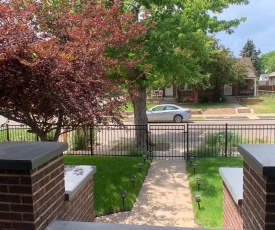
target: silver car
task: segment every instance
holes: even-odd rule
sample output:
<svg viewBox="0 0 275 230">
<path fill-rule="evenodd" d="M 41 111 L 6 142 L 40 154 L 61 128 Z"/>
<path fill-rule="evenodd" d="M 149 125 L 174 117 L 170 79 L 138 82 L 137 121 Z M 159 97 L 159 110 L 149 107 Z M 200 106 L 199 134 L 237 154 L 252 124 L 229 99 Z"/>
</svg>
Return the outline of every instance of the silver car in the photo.
<svg viewBox="0 0 275 230">
<path fill-rule="evenodd" d="M 155 106 L 150 109 L 147 111 L 146 112 L 148 118 L 148 122 L 158 121 L 167 122 L 174 122 L 179 123 L 185 120 L 191 119 L 192 115 L 191 114 L 191 109 L 185 108 L 183 108 L 179 106 L 171 104 L 162 104 Z"/>
</svg>

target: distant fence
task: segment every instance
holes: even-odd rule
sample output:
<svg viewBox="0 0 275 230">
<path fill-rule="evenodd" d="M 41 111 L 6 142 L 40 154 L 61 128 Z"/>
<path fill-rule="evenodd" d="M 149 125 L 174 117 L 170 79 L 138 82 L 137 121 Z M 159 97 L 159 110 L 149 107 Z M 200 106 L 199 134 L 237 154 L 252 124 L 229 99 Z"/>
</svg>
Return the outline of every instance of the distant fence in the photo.
<svg viewBox="0 0 275 230">
<path fill-rule="evenodd" d="M 171 125 L 164 128 L 162 126 L 150 125 L 138 126 L 134 125 L 118 126 L 114 125 L 91 127 L 75 127 L 72 131 L 66 132 L 60 135 L 59 141 L 68 143 L 69 147 L 65 154 L 99 156 L 142 156 L 149 152 L 151 157 L 158 156 L 162 156 L 166 158 L 170 156 L 187 158 L 191 156 L 198 157 L 222 157 L 239 156 L 237 149 L 238 144 L 275 144 L 275 125 L 271 124 L 223 124 L 219 125 L 203 124 L 188 124 Z M 0 142 L 7 141 L 40 141 L 37 135 L 30 132 L 29 126 L 19 125 L 3 125 L 0 129 Z M 147 137 L 147 143 L 142 146 L 136 143 L 136 130 L 143 132 Z M 69 127 L 64 127 L 65 131 Z M 51 139 L 49 134 L 49 141 Z"/>
</svg>

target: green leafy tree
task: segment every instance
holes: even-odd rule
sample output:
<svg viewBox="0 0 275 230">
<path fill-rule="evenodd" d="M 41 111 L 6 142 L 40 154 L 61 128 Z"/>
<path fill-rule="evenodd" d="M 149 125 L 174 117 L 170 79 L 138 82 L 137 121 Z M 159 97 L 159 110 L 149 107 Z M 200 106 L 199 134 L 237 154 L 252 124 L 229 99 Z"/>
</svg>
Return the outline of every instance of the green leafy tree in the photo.
<svg viewBox="0 0 275 230">
<path fill-rule="evenodd" d="M 260 59 L 259 56 L 261 53 L 260 49 L 256 50 L 256 46 L 255 45 L 251 39 L 248 39 L 246 43 L 242 49 L 240 53 L 240 56 L 243 57 L 247 57 L 251 58 L 252 62 L 253 62 L 253 66 L 254 66 L 257 72 L 257 75 L 259 75 L 261 71 Z"/>
<path fill-rule="evenodd" d="M 122 12 L 120 1 L 107 5 L 101 4 L 96 0 L 69 2 L 65 0 L 49 1 L 45 0 L 37 1 L 8 0 L 10 1 L 0 1 L 0 115 L 27 125 L 31 127 L 31 131 L 37 134 L 43 141 L 47 140 L 47 134 L 54 132 L 53 137 L 54 141 L 58 140 L 60 133 L 64 131 L 63 127 L 76 127 L 80 125 L 117 123 L 121 124 L 121 116 L 120 109 L 126 102 L 122 94 L 123 90 L 121 86 L 114 86 L 107 76 L 110 71 L 118 70 L 117 66 L 122 65 L 128 68 L 142 60 L 143 56 L 140 51 L 139 59 L 129 57 L 125 58 L 130 52 L 138 52 L 142 46 L 142 41 L 146 32 L 146 27 L 134 22 L 134 18 L 132 14 Z M 111 57 L 110 50 L 116 51 Z"/>
<path fill-rule="evenodd" d="M 275 71 L 275 51 L 271 51 L 271 52 L 264 54 L 263 53 L 260 57 L 261 71 L 261 73 L 265 73 L 267 70 L 267 73 L 271 73 Z"/>
<path fill-rule="evenodd" d="M 228 84 L 232 84 L 237 82 L 243 79 L 247 76 L 247 70 L 246 70 L 244 65 L 238 60 L 240 59 L 236 59 L 231 51 L 223 46 L 218 45 L 215 51 L 215 52 L 212 53 L 211 58 L 211 62 L 207 65 L 206 69 L 210 74 L 209 82 L 211 86 L 217 90 L 219 90 L 223 85 Z"/>
<path fill-rule="evenodd" d="M 133 84 L 131 86 L 127 85 L 133 103 L 135 124 L 139 125 L 143 125 L 147 124 L 146 109 L 146 92 L 149 87 L 160 82 L 164 84 L 175 83 L 200 82 L 209 80 L 209 74 L 204 72 L 202 67 L 202 63 L 211 61 L 212 46 L 213 40 L 208 37 L 207 34 L 217 32 L 222 30 L 232 34 L 233 28 L 239 25 L 241 21 L 246 20 L 243 18 L 226 21 L 218 19 L 209 12 L 220 13 L 232 4 L 248 4 L 248 0 L 219 0 L 215 1 L 203 0 L 187 0 L 183 1 L 173 0 L 129 0 L 124 2 L 124 9 L 129 10 L 136 13 L 136 20 L 147 23 L 155 23 L 155 26 L 149 30 L 144 45 L 144 49 L 148 54 L 145 58 L 143 63 L 126 70 L 126 75 Z M 146 143 L 144 139 L 146 135 L 141 131 L 136 132 L 137 142 L 142 144 Z M 150 68 L 144 68 L 144 66 L 150 66 Z M 142 14 L 142 18 L 138 17 Z"/>
</svg>

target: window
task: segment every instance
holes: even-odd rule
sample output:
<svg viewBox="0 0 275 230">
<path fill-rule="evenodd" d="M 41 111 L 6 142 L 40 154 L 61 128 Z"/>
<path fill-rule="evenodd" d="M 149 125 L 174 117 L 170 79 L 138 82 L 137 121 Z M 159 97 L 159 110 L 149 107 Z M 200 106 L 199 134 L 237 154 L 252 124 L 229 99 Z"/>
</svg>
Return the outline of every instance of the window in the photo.
<svg viewBox="0 0 275 230">
<path fill-rule="evenodd" d="M 185 84 L 184 85 L 182 84 L 180 85 L 179 86 L 179 90 L 182 91 L 191 91 L 192 89 L 187 86 L 189 85 Z"/>
<path fill-rule="evenodd" d="M 166 106 L 166 110 L 177 110 L 179 108 L 172 106 Z"/>
<path fill-rule="evenodd" d="M 162 111 L 164 106 L 158 106 L 154 108 L 153 107 L 152 111 Z"/>
</svg>

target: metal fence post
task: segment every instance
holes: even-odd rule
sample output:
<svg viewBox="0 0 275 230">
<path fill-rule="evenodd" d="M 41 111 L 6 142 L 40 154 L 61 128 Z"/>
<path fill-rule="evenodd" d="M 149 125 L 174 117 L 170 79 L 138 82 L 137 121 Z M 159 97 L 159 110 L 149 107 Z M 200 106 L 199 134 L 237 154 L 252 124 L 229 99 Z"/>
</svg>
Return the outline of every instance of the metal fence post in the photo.
<svg viewBox="0 0 275 230">
<path fill-rule="evenodd" d="M 10 125 L 6 124 L 7 128 L 7 141 L 10 141 L 9 130 L 9 126 Z"/>
<path fill-rule="evenodd" d="M 225 157 L 227 157 L 228 143 L 228 123 L 226 123 L 225 126 Z"/>
<path fill-rule="evenodd" d="M 146 148 L 147 154 L 149 151 L 149 132 L 148 128 L 149 130 L 148 122 L 145 127 L 146 129 Z"/>
<path fill-rule="evenodd" d="M 186 148 L 187 154 L 186 159 L 189 159 L 189 125 L 187 122 L 186 128 L 187 126 L 186 133 Z"/>
<path fill-rule="evenodd" d="M 91 156 L 95 155 L 94 154 L 93 148 L 94 140 L 94 126 L 91 126 L 90 129 L 90 140 L 91 152 Z"/>
</svg>

